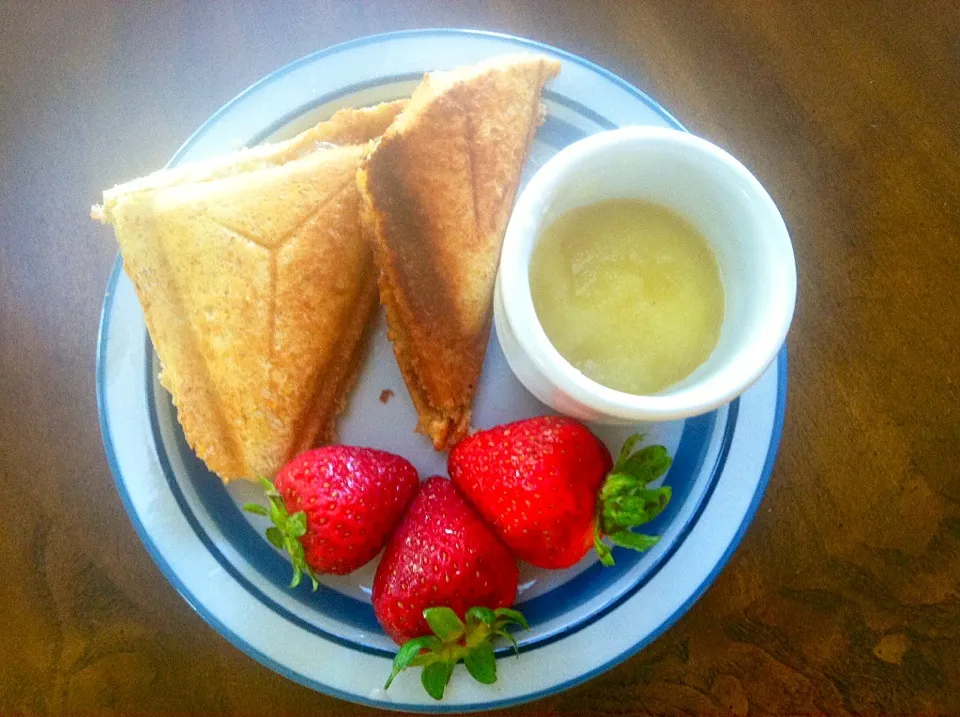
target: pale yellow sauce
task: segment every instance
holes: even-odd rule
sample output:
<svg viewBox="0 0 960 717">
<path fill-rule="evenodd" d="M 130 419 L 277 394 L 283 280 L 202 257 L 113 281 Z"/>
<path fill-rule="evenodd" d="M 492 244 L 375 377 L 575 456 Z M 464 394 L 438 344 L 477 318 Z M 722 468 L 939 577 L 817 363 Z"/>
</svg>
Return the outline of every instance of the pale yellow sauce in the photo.
<svg viewBox="0 0 960 717">
<path fill-rule="evenodd" d="M 584 374 L 602 385 L 637 395 L 652 395 L 682 381 L 707 359 L 717 344 L 724 315 L 724 290 L 717 261 L 706 240 L 691 223 L 659 204 L 635 200 L 611 200 L 571 210 L 543 230 L 531 258 L 530 279 L 534 308 L 546 334 L 559 353 Z"/>
</svg>

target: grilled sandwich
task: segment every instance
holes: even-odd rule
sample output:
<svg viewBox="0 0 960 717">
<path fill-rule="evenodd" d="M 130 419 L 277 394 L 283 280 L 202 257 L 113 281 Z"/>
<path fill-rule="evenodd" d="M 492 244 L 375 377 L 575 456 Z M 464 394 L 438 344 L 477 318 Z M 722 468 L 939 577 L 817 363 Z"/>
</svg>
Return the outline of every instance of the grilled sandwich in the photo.
<svg viewBox="0 0 960 717">
<path fill-rule="evenodd" d="M 288 141 L 239 151 L 228 156 L 155 173 L 104 192 L 103 206 L 93 207 L 92 216 L 114 226 L 126 272 L 133 281 L 161 367 L 160 382 L 170 392 L 188 443 L 211 470 L 225 480 L 271 476 L 296 453 L 335 437 L 335 422 L 358 370 L 362 341 L 377 294 L 370 246 L 361 238 L 356 173 L 374 138 L 384 132 L 404 103 L 389 103 L 361 110 L 345 110 Z"/>
<path fill-rule="evenodd" d="M 490 331 L 493 289 L 504 232 L 532 140 L 545 115 L 540 96 L 545 83 L 559 73 L 559 62 L 539 55 L 502 56 L 473 66 L 426 75 L 404 110 L 382 136 L 357 175 L 362 199 L 361 217 L 365 236 L 374 248 L 381 302 L 386 308 L 389 337 L 419 418 L 418 429 L 428 436 L 437 450 L 448 450 L 469 431 L 472 401 L 480 375 Z"/>
</svg>

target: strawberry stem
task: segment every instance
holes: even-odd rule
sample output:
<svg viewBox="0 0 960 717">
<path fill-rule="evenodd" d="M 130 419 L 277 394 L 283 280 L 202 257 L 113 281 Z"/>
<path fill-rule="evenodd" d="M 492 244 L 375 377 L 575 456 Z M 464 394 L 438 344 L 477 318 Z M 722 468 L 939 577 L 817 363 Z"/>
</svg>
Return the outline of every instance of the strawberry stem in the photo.
<svg viewBox="0 0 960 717">
<path fill-rule="evenodd" d="M 615 565 L 611 549 L 601 539 L 606 535 L 614 545 L 641 551 L 647 550 L 659 542 L 659 537 L 635 533 L 630 529 L 649 522 L 665 509 L 672 495 L 671 487 L 649 488 L 649 484 L 664 475 L 673 461 L 663 445 L 652 445 L 636 450 L 645 435 L 638 432 L 626 440 L 615 464 L 600 490 L 597 503 L 597 522 L 594 535 L 594 546 L 603 565 L 608 566 Z"/>
<path fill-rule="evenodd" d="M 450 607 L 434 607 L 424 610 L 423 615 L 434 634 L 411 639 L 401 646 L 395 658 L 391 672 L 383 689 L 388 689 L 397 675 L 409 667 L 421 666 L 421 682 L 426 692 L 436 700 L 441 700 L 456 663 L 463 661 L 468 672 L 478 682 L 489 684 L 496 682 L 496 661 L 492 641 L 498 637 L 504 637 L 510 640 L 519 656 L 517 641 L 508 630 L 511 625 L 529 630 L 529 624 L 520 612 L 507 608 L 492 609 L 484 607 L 473 607 L 466 612 L 464 623 Z"/>
<path fill-rule="evenodd" d="M 296 588 L 305 574 L 311 579 L 313 592 L 317 590 L 319 585 L 316 575 L 307 563 L 303 546 L 299 539 L 306 533 L 307 527 L 306 515 L 304 511 L 289 514 L 281 497 L 270 480 L 261 476 L 259 480 L 268 500 L 268 506 L 252 503 L 244 505 L 245 511 L 271 518 L 273 525 L 266 530 L 266 538 L 277 549 L 286 551 L 290 557 L 293 569 L 293 575 L 289 588 Z"/>
</svg>

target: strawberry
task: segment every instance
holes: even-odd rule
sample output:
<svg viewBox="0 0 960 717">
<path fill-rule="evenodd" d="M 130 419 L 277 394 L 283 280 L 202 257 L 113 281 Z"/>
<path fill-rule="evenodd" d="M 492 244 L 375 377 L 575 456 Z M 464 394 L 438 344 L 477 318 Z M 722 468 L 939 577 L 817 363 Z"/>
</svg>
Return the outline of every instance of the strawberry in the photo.
<svg viewBox="0 0 960 717">
<path fill-rule="evenodd" d="M 648 446 L 634 453 L 643 436 L 638 434 L 627 440 L 611 473 L 611 457 L 605 446 L 582 424 L 567 417 L 545 416 L 515 422 L 477 433 L 461 441 L 449 455 L 448 468 L 452 480 L 517 557 L 543 568 L 565 568 L 577 563 L 593 545 L 604 565 L 614 564 L 610 548 L 600 539 L 605 535 L 616 545 L 644 551 L 654 545 L 659 538 L 633 533 L 630 528 L 647 522 L 661 512 L 671 497 L 669 486 L 653 489 L 647 484 L 664 474 L 672 462 L 664 446 Z"/>
<path fill-rule="evenodd" d="M 273 483 L 262 477 L 261 482 L 269 500 L 269 508 L 255 503 L 244 506 L 245 510 L 270 517 L 274 525 L 266 530 L 266 537 L 278 549 L 286 550 L 291 557 L 294 571 L 291 587 L 296 587 L 305 572 L 311 579 L 316 591 L 318 573 L 347 574 L 366 564 L 379 552 L 402 517 L 404 509 L 417 490 L 419 479 L 415 467 L 402 457 L 374 449 L 332 445 L 304 452 L 282 468 Z"/>
<path fill-rule="evenodd" d="M 463 659 L 470 675 L 487 684 L 496 680 L 496 666 L 491 640 L 500 635 L 514 641 L 506 628 L 512 624 L 528 627 L 519 612 L 508 609 L 515 597 L 518 575 L 515 559 L 448 479 L 434 476 L 424 482 L 386 548 L 373 582 L 372 600 L 375 614 L 386 632 L 401 646 L 386 688 L 400 671 L 410 666 L 423 666 L 421 681 L 429 694 L 439 700 L 457 662 Z"/>
</svg>

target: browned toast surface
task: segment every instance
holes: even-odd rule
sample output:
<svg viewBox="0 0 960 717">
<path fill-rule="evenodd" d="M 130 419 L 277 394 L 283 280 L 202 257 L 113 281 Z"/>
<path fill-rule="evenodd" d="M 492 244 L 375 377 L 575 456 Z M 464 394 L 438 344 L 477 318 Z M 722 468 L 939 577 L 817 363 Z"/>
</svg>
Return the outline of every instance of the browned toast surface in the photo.
<svg viewBox="0 0 960 717">
<path fill-rule="evenodd" d="M 344 112 L 289 141 L 270 147 L 260 147 L 203 165 L 162 172 L 106 192 L 102 218 L 114 226 L 127 273 L 134 282 L 162 368 L 160 380 L 171 393 L 188 442 L 213 471 L 226 480 L 271 475 L 295 453 L 334 436 L 334 423 L 356 374 L 365 327 L 376 300 L 375 272 L 368 244 L 361 238 L 356 170 L 369 148 L 364 144 L 389 124 L 401 106 L 389 105 L 369 110 Z"/>
<path fill-rule="evenodd" d="M 427 75 L 404 110 L 379 141 L 357 176 L 363 198 L 361 217 L 378 265 L 380 297 L 385 307 L 395 354 L 419 416 L 420 428 L 440 451 L 449 448 L 468 432 L 471 406 L 489 337 L 493 289 L 503 235 L 532 138 L 543 117 L 540 95 L 544 84 L 559 72 L 559 63 L 537 55 L 501 57 L 472 67 Z"/>
</svg>

